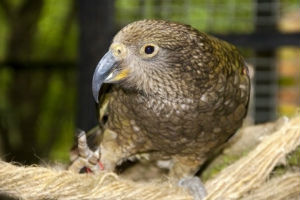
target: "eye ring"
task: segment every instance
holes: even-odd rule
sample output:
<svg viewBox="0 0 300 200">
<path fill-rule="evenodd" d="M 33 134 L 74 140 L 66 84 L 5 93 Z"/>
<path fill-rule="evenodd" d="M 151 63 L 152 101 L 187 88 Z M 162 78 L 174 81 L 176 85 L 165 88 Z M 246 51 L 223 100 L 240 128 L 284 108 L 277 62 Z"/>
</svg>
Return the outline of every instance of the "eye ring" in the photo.
<svg viewBox="0 0 300 200">
<path fill-rule="evenodd" d="M 144 45 L 143 45 L 141 49 L 140 50 L 140 54 L 145 58 L 149 58 L 153 57 L 158 53 L 159 47 L 156 45 L 152 43 L 148 43 Z"/>
</svg>

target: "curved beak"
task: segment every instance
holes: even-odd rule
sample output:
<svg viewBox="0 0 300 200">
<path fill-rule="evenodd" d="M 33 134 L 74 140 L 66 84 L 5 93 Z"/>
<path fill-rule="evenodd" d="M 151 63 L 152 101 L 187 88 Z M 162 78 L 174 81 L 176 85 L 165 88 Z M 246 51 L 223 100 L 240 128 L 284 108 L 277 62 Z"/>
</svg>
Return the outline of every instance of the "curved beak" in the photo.
<svg viewBox="0 0 300 200">
<path fill-rule="evenodd" d="M 93 75 L 92 86 L 93 97 L 98 104 L 99 100 L 98 98 L 99 96 L 99 91 L 101 87 L 102 84 L 105 83 L 111 82 L 114 73 L 112 72 L 113 68 L 114 68 L 119 65 L 120 62 L 117 60 L 116 59 L 111 51 L 108 51 L 102 58 L 98 64 Z"/>
</svg>

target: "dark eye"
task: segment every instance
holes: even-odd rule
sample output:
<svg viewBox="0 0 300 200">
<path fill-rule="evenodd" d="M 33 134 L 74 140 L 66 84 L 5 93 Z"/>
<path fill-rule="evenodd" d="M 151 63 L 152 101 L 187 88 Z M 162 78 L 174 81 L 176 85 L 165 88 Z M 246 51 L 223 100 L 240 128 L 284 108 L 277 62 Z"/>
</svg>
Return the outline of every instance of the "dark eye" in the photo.
<svg viewBox="0 0 300 200">
<path fill-rule="evenodd" d="M 154 46 L 149 45 L 145 47 L 145 53 L 148 54 L 152 54 L 153 53 L 155 48 L 154 47 Z"/>
</svg>

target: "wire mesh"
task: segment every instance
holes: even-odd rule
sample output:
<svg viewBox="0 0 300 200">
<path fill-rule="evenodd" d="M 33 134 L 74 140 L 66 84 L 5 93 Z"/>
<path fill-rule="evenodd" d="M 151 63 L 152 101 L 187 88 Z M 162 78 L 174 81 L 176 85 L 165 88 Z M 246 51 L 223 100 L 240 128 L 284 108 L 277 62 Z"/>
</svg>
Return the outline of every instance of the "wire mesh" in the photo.
<svg viewBox="0 0 300 200">
<path fill-rule="evenodd" d="M 163 19 L 189 24 L 201 31 L 213 34 L 251 34 L 257 32 L 266 32 L 271 34 L 273 31 L 290 32 L 291 30 L 299 32 L 300 27 L 300 15 L 296 14 L 300 12 L 300 3 L 294 0 L 197 0 L 116 0 L 115 4 L 116 8 L 116 24 L 121 27 L 133 21 L 146 18 Z M 300 104 L 299 94 L 298 82 L 294 81 L 293 89 L 289 89 L 292 97 L 287 104 L 282 98 L 285 86 L 281 85 L 281 81 L 282 77 L 280 73 L 285 70 L 283 66 L 278 72 L 279 63 L 283 63 L 282 59 L 295 59 L 295 57 L 290 58 L 279 56 L 277 49 L 271 48 L 262 52 L 255 49 L 239 46 L 248 63 L 249 63 L 255 68 L 254 89 L 254 101 L 251 113 L 257 122 L 264 122 L 276 118 L 278 114 L 287 114 L 291 113 L 293 109 L 285 109 L 284 107 L 295 107 Z M 293 62 L 294 67 L 299 73 L 299 63 Z M 283 79 L 290 79 L 291 77 L 285 75 Z"/>
</svg>

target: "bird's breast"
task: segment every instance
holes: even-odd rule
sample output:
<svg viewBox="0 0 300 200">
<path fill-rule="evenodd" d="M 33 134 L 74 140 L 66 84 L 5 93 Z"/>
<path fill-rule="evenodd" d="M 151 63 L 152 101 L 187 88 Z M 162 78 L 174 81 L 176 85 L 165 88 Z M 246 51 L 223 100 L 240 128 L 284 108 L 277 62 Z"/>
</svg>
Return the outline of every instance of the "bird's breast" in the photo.
<svg viewBox="0 0 300 200">
<path fill-rule="evenodd" d="M 118 92 L 118 94 L 110 106 L 112 116 L 110 125 L 120 134 L 120 137 L 133 137 L 139 140 L 137 143 L 147 140 L 151 141 L 153 148 L 161 150 L 165 148 L 172 151 L 179 151 L 192 141 L 196 141 L 196 138 L 201 127 L 201 123 L 199 123 L 199 112 L 197 112 L 197 103 L 192 99 L 184 99 L 173 101 L 167 99 L 157 98 L 153 98 L 140 95 L 127 94 L 123 92 Z"/>
<path fill-rule="evenodd" d="M 187 148 L 193 150 L 199 148 L 204 144 L 212 143 L 216 145 L 225 141 L 232 135 L 241 124 L 246 112 L 247 106 L 247 100 L 243 100 L 239 87 L 233 87 L 233 82 L 230 78 L 226 83 L 223 90 L 218 93 L 218 83 L 215 88 L 204 93 L 191 94 L 191 98 L 163 98 L 159 96 L 146 96 L 138 93 L 125 91 L 119 88 L 114 91 L 114 96 L 110 102 L 109 127 L 119 134 L 120 142 L 125 141 L 129 141 L 140 146 L 144 146 L 149 143 L 152 149 L 164 151 L 172 151 L 168 153 L 184 152 L 187 146 L 195 148 Z"/>
</svg>

